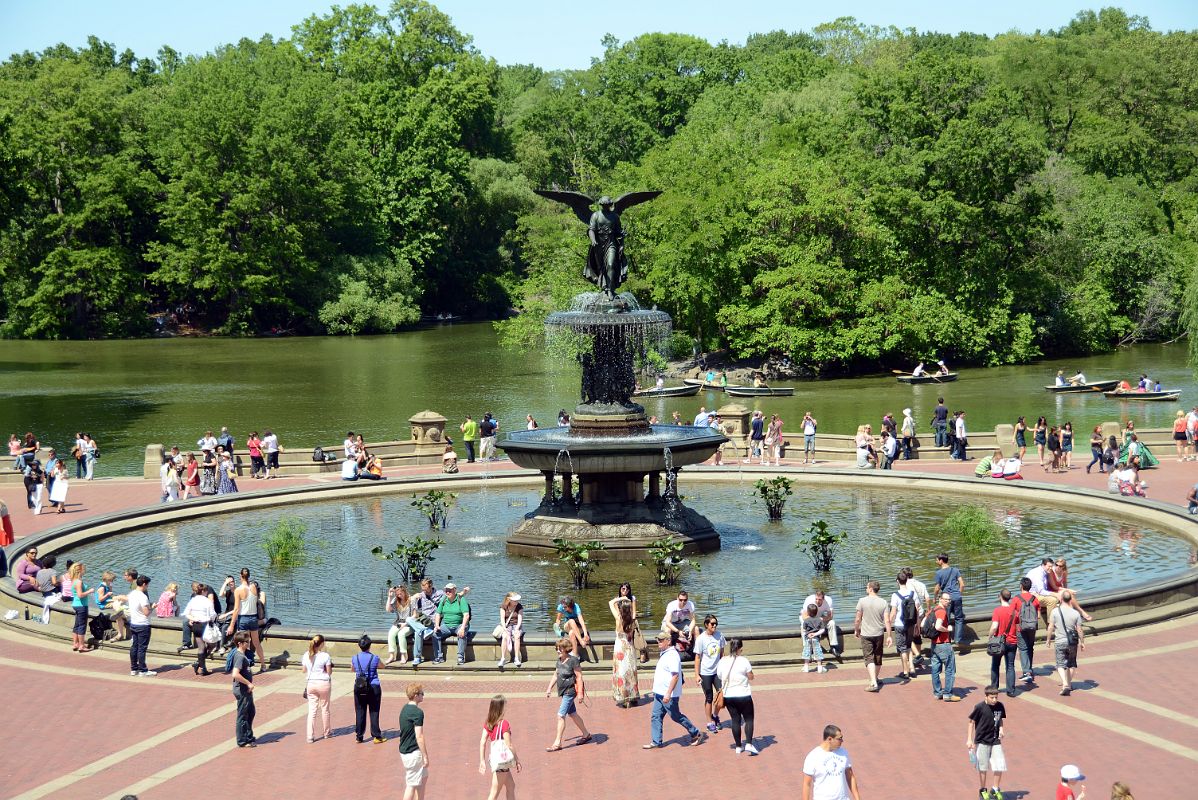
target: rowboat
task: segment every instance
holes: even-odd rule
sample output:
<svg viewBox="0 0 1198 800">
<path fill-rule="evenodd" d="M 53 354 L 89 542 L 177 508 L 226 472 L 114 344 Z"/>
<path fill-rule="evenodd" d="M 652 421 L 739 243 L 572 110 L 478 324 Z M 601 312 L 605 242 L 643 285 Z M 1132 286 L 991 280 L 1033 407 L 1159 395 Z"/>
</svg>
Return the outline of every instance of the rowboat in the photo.
<svg viewBox="0 0 1198 800">
<path fill-rule="evenodd" d="M 795 393 L 793 387 L 728 387 L 724 390 L 729 396 L 738 397 L 781 396 L 791 396 Z"/>
<path fill-rule="evenodd" d="M 697 395 L 702 388 L 698 385 L 685 385 L 681 386 L 644 389 L 633 393 L 632 397 L 685 397 Z"/>
<path fill-rule="evenodd" d="M 911 384 L 944 383 L 956 381 L 958 377 L 958 373 L 952 372 L 942 375 L 925 374 L 921 376 L 905 375 L 896 376 L 899 383 Z"/>
<path fill-rule="evenodd" d="M 1084 384 L 1056 386 L 1057 385 L 1044 386 L 1044 390 L 1054 393 L 1077 393 L 1095 391 L 1105 392 L 1113 389 L 1119 382 L 1117 378 L 1116 380 L 1090 382 Z"/>
<path fill-rule="evenodd" d="M 1178 400 L 1181 394 L 1180 390 L 1163 390 L 1161 391 L 1148 391 L 1144 392 L 1134 391 L 1112 391 L 1104 392 L 1105 397 L 1123 400 L 1161 401 L 1169 402 Z"/>
<path fill-rule="evenodd" d="M 683 383 L 689 386 L 696 386 L 707 390 L 718 391 L 722 391 L 728 388 L 741 388 L 733 386 L 723 386 L 716 382 L 709 382 L 704 379 L 690 378 L 684 378 Z"/>
</svg>

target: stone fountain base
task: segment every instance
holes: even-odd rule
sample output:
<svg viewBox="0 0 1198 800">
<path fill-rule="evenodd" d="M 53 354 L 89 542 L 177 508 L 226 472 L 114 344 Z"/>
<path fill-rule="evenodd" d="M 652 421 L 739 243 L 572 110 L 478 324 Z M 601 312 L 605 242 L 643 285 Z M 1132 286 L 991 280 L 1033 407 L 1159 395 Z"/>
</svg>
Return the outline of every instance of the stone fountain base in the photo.
<svg viewBox="0 0 1198 800">
<path fill-rule="evenodd" d="M 506 542 L 508 553 L 540 557 L 554 551 L 553 539 L 562 538 L 580 542 L 601 541 L 606 547 L 602 559 L 637 560 L 646 559 L 646 551 L 652 542 L 666 536 L 676 536 L 684 542 L 684 553 L 691 554 L 712 552 L 720 549 L 720 538 L 710 521 L 697 512 L 678 503 L 672 512 L 668 512 L 664 503 L 613 504 L 593 504 L 579 508 L 568 502 L 553 507 L 544 504 L 526 516 Z"/>
</svg>

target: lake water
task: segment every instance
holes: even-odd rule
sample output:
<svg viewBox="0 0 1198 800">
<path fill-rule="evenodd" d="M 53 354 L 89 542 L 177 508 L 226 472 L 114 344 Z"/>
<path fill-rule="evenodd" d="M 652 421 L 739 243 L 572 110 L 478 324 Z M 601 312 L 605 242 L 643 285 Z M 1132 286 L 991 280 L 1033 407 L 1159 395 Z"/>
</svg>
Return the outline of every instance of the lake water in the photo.
<svg viewBox="0 0 1198 800">
<path fill-rule="evenodd" d="M 1068 558 L 1071 586 L 1086 595 L 1182 573 L 1194 562 L 1190 541 L 1101 517 L 1039 505 L 988 500 L 978 502 L 1004 530 L 996 543 L 974 549 L 940 532 L 944 518 L 960 505 L 961 499 L 933 492 L 901 493 L 876 489 L 820 488 L 817 493 L 799 487 L 780 522 L 769 522 L 749 480 L 729 485 L 684 477 L 680 486 L 688 504 L 708 517 L 722 536 L 722 551 L 695 557 L 702 571 L 686 570 L 682 581 L 701 613 L 715 612 L 726 627 L 795 624 L 798 607 L 817 579 L 807 555 L 794 548 L 796 540 L 817 517 L 850 535 L 830 573 L 818 577 L 837 605 L 844 626 L 868 578 L 877 578 L 889 597 L 898 567 L 913 566 L 919 578 L 932 587 L 936 553 L 946 549 L 965 570 L 967 611 L 992 609 L 1002 588 L 1011 588 L 1044 554 Z M 268 594 L 270 614 L 289 624 L 375 630 L 391 622 L 383 608 L 386 580 L 400 580 L 391 566 L 368 552 L 377 544 L 390 551 L 399 537 L 428 533 L 427 524 L 405 496 L 363 496 L 359 498 L 233 513 L 135 532 L 84 545 L 64 554 L 85 563 L 93 577 L 105 568 L 118 573 L 131 565 L 154 577 L 155 594 L 171 580 L 186 588 L 193 579 L 217 586 L 244 565 L 260 578 Z M 451 577 L 460 586 L 471 585 L 476 631 L 490 632 L 505 591 L 522 593 L 527 630 L 549 632 L 558 594 L 573 593 L 568 572 L 552 557 L 507 556 L 503 539 L 540 498 L 535 488 L 486 486 L 461 492 L 428 575 L 441 585 Z M 600 563 L 592 588 L 576 593 L 590 624 L 598 630 L 611 630 L 607 604 L 622 580 L 631 581 L 649 631 L 654 628 L 677 589 L 654 586 L 651 570 L 624 561 Z M 294 569 L 269 569 L 260 539 L 282 516 L 298 518 L 307 526 L 311 560 Z"/>
<path fill-rule="evenodd" d="M 92 433 L 102 448 L 96 475 L 141 475 L 144 446 L 151 442 L 190 448 L 205 430 L 227 425 L 241 444 L 251 429 L 273 428 L 285 446 L 304 448 L 340 443 L 349 428 L 375 441 L 408 438 L 407 418 L 426 408 L 445 414 L 454 430 L 466 413 L 494 412 L 504 429 L 523 428 L 525 414 L 532 413 L 541 425 L 553 424 L 560 408 L 572 409 L 578 398 L 578 367 L 537 353 L 518 353 L 500 348 L 490 323 L 450 325 L 380 337 L 245 339 L 175 339 L 63 342 L 0 341 L 0 433 L 34 431 L 45 445 L 70 449 L 77 429 Z M 911 386 L 898 384 L 892 375 L 795 383 L 795 397 L 736 400 L 749 407 L 780 414 L 793 430 L 804 411 L 811 409 L 824 433 L 852 433 L 861 422 L 879 424 L 882 414 L 913 407 L 920 430 L 926 432 L 938 394 L 954 409 L 965 409 L 970 430 L 988 430 L 1023 413 L 1032 422 L 1040 413 L 1057 422 L 1071 420 L 1083 441 L 1086 428 L 1103 421 L 1133 418 L 1139 427 L 1168 427 L 1179 404 L 1121 403 L 1093 394 L 1050 395 L 1042 390 L 1059 370 L 1083 370 L 1090 379 L 1135 378 L 1143 371 L 1166 386 L 1183 390 L 1182 403 L 1198 403 L 1198 393 L 1183 344 L 1134 346 L 1106 355 L 990 369 L 965 369 L 955 384 Z M 711 392 L 688 398 L 645 400 L 646 411 L 667 420 L 674 409 L 690 420 L 701 405 L 711 409 L 730 401 L 724 394 Z"/>
</svg>

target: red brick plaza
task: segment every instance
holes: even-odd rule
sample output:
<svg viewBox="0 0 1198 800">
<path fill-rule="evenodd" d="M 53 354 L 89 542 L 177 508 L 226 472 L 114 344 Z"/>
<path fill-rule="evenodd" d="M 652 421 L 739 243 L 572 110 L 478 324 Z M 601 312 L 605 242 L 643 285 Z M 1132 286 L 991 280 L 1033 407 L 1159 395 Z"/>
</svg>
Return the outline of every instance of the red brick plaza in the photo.
<svg viewBox="0 0 1198 800">
<path fill-rule="evenodd" d="M 518 793 L 525 798 L 706 797 L 800 797 L 802 760 L 829 721 L 842 727 L 864 798 L 977 797 L 977 783 L 965 746 L 967 716 L 988 681 L 989 659 L 980 649 L 957 660 L 957 703 L 934 702 L 926 671 L 907 685 L 896 682 L 897 660 L 888 656 L 881 693 L 867 694 L 861 663 L 849 660 L 823 674 L 806 674 L 793 667 L 760 668 L 754 686 L 758 757 L 733 754 L 730 732 L 723 730 L 698 747 L 686 747 L 683 731 L 666 720 L 667 748 L 643 752 L 649 729 L 649 708 L 618 709 L 608 695 L 609 673 L 604 665 L 583 665 L 591 702 L 581 710 L 596 741 L 549 754 L 557 703 L 544 697 L 548 673 L 462 674 L 387 669 L 383 679 L 383 723 L 394 737 L 405 684 L 416 678 L 425 684 L 426 737 L 432 756 L 427 798 L 486 797 L 490 778 L 478 773 L 478 739 L 489 696 L 502 691 L 524 771 L 516 777 Z M 258 749 L 238 750 L 233 741 L 233 703 L 228 676 L 194 677 L 184 657 L 165 663 L 150 659 L 157 678 L 130 677 L 125 650 L 110 647 L 88 654 L 73 654 L 64 642 L 43 639 L 0 625 L 0 675 L 8 733 L 0 766 L 0 798 L 165 798 L 231 794 L 259 798 L 369 798 L 402 796 L 402 774 L 396 744 L 354 743 L 351 678 L 341 670 L 334 676 L 333 739 L 310 744 L 305 741 L 306 704 L 299 670 L 278 670 L 256 679 Z M 1039 687 L 1006 699 L 1007 797 L 1050 798 L 1062 763 L 1076 763 L 1086 774 L 1087 798 L 1107 798 L 1112 781 L 1125 780 L 1138 798 L 1198 797 L 1198 697 L 1189 680 L 1198 643 L 1198 616 L 1182 616 L 1171 621 L 1088 637 L 1072 697 L 1060 697 L 1046 671 L 1052 652 L 1038 647 Z M 72 485 L 70 514 L 33 517 L 26 512 L 19 486 L 0 487 L 20 536 L 88 516 L 156 502 L 158 488 L 153 481 L 108 480 Z M 1198 477 L 1198 465 L 1165 462 L 1149 474 L 1152 497 L 1178 503 Z M 1076 470 L 1042 480 L 1102 488 L 1101 477 Z M 701 694 L 688 680 L 681 707 L 697 723 L 702 716 Z M 920 464 L 920 470 L 965 474 L 974 464 Z M 651 688 L 652 663 L 641 670 L 641 692 Z M 837 598 L 840 608 L 850 608 L 855 598 Z M 1032 464 L 1027 478 L 1042 479 Z"/>
</svg>

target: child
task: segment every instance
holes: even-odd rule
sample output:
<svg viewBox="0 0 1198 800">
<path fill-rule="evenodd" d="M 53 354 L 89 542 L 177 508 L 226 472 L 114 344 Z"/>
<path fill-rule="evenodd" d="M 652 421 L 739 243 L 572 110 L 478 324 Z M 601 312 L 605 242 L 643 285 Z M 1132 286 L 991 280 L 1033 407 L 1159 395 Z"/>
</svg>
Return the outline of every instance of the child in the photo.
<svg viewBox="0 0 1198 800">
<path fill-rule="evenodd" d="M 1056 789 L 1056 800 L 1084 800 L 1085 794 L 1085 785 L 1078 785 L 1076 793 L 1073 786 L 1085 778 L 1076 765 L 1069 764 L 1062 767 L 1060 781 Z"/>
<path fill-rule="evenodd" d="M 825 629 L 825 623 L 818 613 L 819 609 L 815 604 L 807 604 L 806 612 L 802 619 L 803 637 L 803 653 L 804 663 L 803 672 L 810 672 L 810 661 L 814 660 L 817 666 L 817 672 L 824 673 L 828 670 L 822 663 L 822 649 L 820 643 L 820 639 Z"/>
<path fill-rule="evenodd" d="M 40 559 L 40 568 L 36 574 L 36 580 L 43 597 L 43 607 L 40 621 L 44 625 L 48 625 L 50 620 L 52 606 L 61 599 L 61 593 L 59 589 L 59 576 L 55 573 L 56 556 L 52 554 Z M 63 576 L 64 582 L 67 576 Z"/>
<path fill-rule="evenodd" d="M 177 616 L 178 609 L 176 600 L 178 589 L 178 584 L 174 582 L 170 582 L 166 587 L 157 600 L 155 612 L 157 617 L 162 618 Z"/>
</svg>

